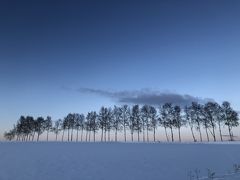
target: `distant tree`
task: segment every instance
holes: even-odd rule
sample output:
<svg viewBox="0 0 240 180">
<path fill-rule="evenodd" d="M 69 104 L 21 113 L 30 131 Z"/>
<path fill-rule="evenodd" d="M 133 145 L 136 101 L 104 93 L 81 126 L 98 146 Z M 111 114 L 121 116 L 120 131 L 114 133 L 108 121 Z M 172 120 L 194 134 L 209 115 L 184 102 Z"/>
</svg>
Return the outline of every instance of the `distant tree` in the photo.
<svg viewBox="0 0 240 180">
<path fill-rule="evenodd" d="M 118 139 L 118 131 L 122 129 L 123 120 L 121 114 L 122 116 L 121 112 L 121 108 L 120 108 L 116 106 L 114 106 L 113 113 L 113 127 L 115 130 L 115 140 L 117 143 Z"/>
<path fill-rule="evenodd" d="M 107 128 L 108 114 L 108 109 L 104 107 L 101 107 L 98 117 L 99 127 L 101 130 L 101 141 L 103 141 L 103 136 L 105 132 L 105 142 L 106 140 L 106 133 L 107 129 L 106 126 Z"/>
<path fill-rule="evenodd" d="M 135 105 L 132 107 L 131 116 L 131 121 L 130 126 L 131 124 L 130 130 L 131 128 L 132 142 L 133 140 L 133 132 L 136 131 L 137 131 L 138 139 L 138 143 L 140 140 L 140 134 L 142 127 L 140 116 L 140 112 L 139 105 Z"/>
<path fill-rule="evenodd" d="M 15 137 L 15 131 L 14 130 L 10 130 L 10 131 L 4 133 L 4 138 L 9 141 L 12 141 Z"/>
<path fill-rule="evenodd" d="M 130 112 L 130 107 L 129 109 L 128 105 L 124 105 L 120 108 L 121 114 L 122 124 L 124 132 L 124 139 L 125 143 L 127 139 L 126 137 L 126 133 L 127 127 L 129 127 Z"/>
<path fill-rule="evenodd" d="M 222 119 L 223 119 L 226 126 L 228 126 L 229 135 L 230 139 L 230 141 L 231 141 L 235 140 L 232 138 L 234 137 L 233 135 L 232 128 L 238 126 L 239 124 L 239 120 L 238 113 L 232 109 L 232 108 L 229 102 L 225 101 L 224 103 L 223 101 L 222 108 Z"/>
<path fill-rule="evenodd" d="M 149 108 L 149 113 L 150 123 L 147 123 L 150 125 L 147 125 L 147 129 L 149 130 L 153 130 L 153 139 L 155 143 L 156 137 L 156 131 L 158 123 L 157 110 L 156 111 L 155 107 L 151 106 Z"/>
<path fill-rule="evenodd" d="M 156 114 L 157 113 L 155 108 L 151 106 L 147 105 L 144 105 L 141 109 L 141 117 L 142 123 L 141 121 L 142 126 L 143 136 L 143 140 L 145 143 L 145 128 L 146 130 L 147 138 L 147 142 L 149 142 L 149 131 L 151 131 L 155 126 L 154 133 L 154 138 L 155 136 L 155 131 L 157 123 Z"/>
<path fill-rule="evenodd" d="M 86 118 L 88 123 L 87 123 L 89 127 L 89 140 L 90 142 L 91 130 L 93 133 L 94 139 L 94 143 L 95 141 L 96 133 L 98 129 L 97 117 L 97 113 L 94 111 L 90 112 L 89 112 Z"/>
<path fill-rule="evenodd" d="M 23 123 L 25 121 L 25 117 L 23 116 L 21 116 L 17 122 L 16 129 L 17 141 L 22 140 L 23 142 L 23 133 L 24 131 L 23 128 L 24 130 Z"/>
<path fill-rule="evenodd" d="M 71 112 L 68 116 L 70 117 L 68 117 L 69 121 L 69 125 L 71 129 L 71 141 L 73 141 L 73 133 L 75 126 L 75 114 L 71 114 Z"/>
<path fill-rule="evenodd" d="M 224 121 L 223 117 L 223 113 L 222 108 L 219 104 L 215 103 L 215 112 L 214 112 L 217 124 L 218 124 L 219 133 L 220 137 L 220 140 L 223 141 L 222 129 L 222 125 Z"/>
<path fill-rule="evenodd" d="M 136 106 L 134 109 L 134 105 L 131 109 L 130 107 L 130 113 L 129 122 L 129 126 L 131 138 L 132 143 L 134 140 L 134 132 L 136 128 L 136 121 L 135 114 L 135 110 Z"/>
<path fill-rule="evenodd" d="M 145 130 L 147 126 L 148 123 L 149 125 L 149 119 L 148 121 L 149 117 L 149 111 L 150 113 L 149 107 L 148 105 L 144 105 L 143 107 L 142 105 L 141 112 L 142 127 L 143 141 L 144 143 L 145 141 Z"/>
<path fill-rule="evenodd" d="M 62 120 L 60 119 L 54 122 L 54 127 L 53 125 L 52 130 L 55 135 L 55 140 L 57 141 L 58 140 L 58 136 L 61 131 L 61 128 Z"/>
<path fill-rule="evenodd" d="M 170 128 L 171 134 L 171 139 L 173 143 L 174 139 L 173 130 L 174 125 L 173 112 L 173 107 L 171 103 L 166 103 L 162 106 L 161 111 L 161 115 L 162 123 L 165 129 L 168 128 Z"/>
<path fill-rule="evenodd" d="M 97 116 L 98 116 L 96 112 L 94 111 L 92 112 L 91 113 L 91 121 L 90 125 L 94 135 L 94 143 L 96 140 L 96 134 L 99 128 L 99 126 L 97 122 Z"/>
<path fill-rule="evenodd" d="M 75 123 L 75 127 L 77 131 L 76 140 L 78 143 L 79 135 L 79 131 L 81 128 L 81 141 L 82 143 L 83 136 L 84 122 L 85 118 L 84 114 L 76 114 L 74 115 Z"/>
<path fill-rule="evenodd" d="M 32 116 L 28 116 L 26 117 L 28 129 L 28 141 L 32 140 L 31 139 L 31 136 L 32 138 L 35 132 L 35 122 L 33 117 Z"/>
<path fill-rule="evenodd" d="M 32 135 L 33 131 L 33 125 L 32 125 L 34 121 L 32 117 L 30 116 L 26 116 L 28 117 L 21 116 L 18 122 L 17 123 L 16 129 L 16 133 L 18 137 L 18 139 L 17 137 L 18 140 L 20 135 L 22 139 L 22 141 L 26 141 L 30 140 L 30 136 Z"/>
<path fill-rule="evenodd" d="M 108 133 L 108 141 L 110 141 L 110 134 L 111 130 L 113 127 L 113 112 L 111 108 L 108 108 L 107 114 L 107 118 L 106 129 Z"/>
<path fill-rule="evenodd" d="M 90 143 L 91 131 L 91 114 L 89 111 L 86 117 L 86 124 L 87 128 L 86 128 L 88 131 L 88 140 Z M 86 138 L 87 140 L 87 137 Z"/>
<path fill-rule="evenodd" d="M 216 107 L 217 107 L 216 103 L 210 102 L 209 102 L 204 105 L 204 109 L 206 116 L 207 119 L 209 124 L 209 131 L 213 137 L 214 141 L 216 141 L 215 129 L 216 127 Z"/>
<path fill-rule="evenodd" d="M 210 127 L 208 119 L 208 115 L 205 111 L 204 109 L 204 105 L 201 105 L 201 109 L 202 123 L 206 133 L 208 143 L 209 141 L 209 135 L 208 130 Z"/>
<path fill-rule="evenodd" d="M 90 141 L 91 132 L 91 128 L 90 124 L 91 118 L 90 112 L 88 112 L 86 117 L 85 126 L 86 134 L 85 139 L 86 143 L 88 141 Z"/>
<path fill-rule="evenodd" d="M 169 141 L 169 139 L 167 131 L 167 115 L 165 111 L 165 109 L 163 109 L 163 106 L 160 106 L 159 111 L 159 118 L 158 119 L 159 125 L 163 127 L 165 131 L 165 135 L 167 140 L 168 143 Z"/>
<path fill-rule="evenodd" d="M 67 131 L 67 141 L 71 140 L 70 139 L 70 125 L 69 116 L 66 116 L 63 121 L 63 130 L 64 128 L 63 135 L 64 138 L 64 133 L 66 129 Z"/>
<path fill-rule="evenodd" d="M 62 143 L 64 141 L 64 137 L 66 129 L 68 129 L 68 122 L 66 118 L 67 117 L 65 117 L 62 122 L 61 126 L 62 132 L 63 130 L 62 137 Z"/>
<path fill-rule="evenodd" d="M 196 140 L 194 132 L 193 133 L 194 123 L 193 118 L 191 118 L 191 107 L 186 106 L 184 109 L 185 115 L 186 124 L 187 122 L 190 128 L 193 139 L 194 142 L 198 141 Z"/>
<path fill-rule="evenodd" d="M 45 122 L 43 117 L 39 117 L 36 119 L 36 123 L 37 129 L 36 127 L 37 133 L 37 141 L 39 141 L 40 134 L 41 135 L 44 131 L 45 129 L 44 124 Z"/>
<path fill-rule="evenodd" d="M 36 119 L 33 119 L 32 125 L 32 129 L 33 133 L 32 134 L 32 141 L 34 141 L 35 135 L 37 131 L 38 127 L 38 123 Z"/>
<path fill-rule="evenodd" d="M 180 143 L 181 141 L 181 132 L 180 130 L 183 125 L 185 125 L 185 123 L 181 115 L 181 110 L 180 106 L 174 106 L 173 113 L 173 121 L 174 127 L 178 129 L 179 141 Z"/>
<path fill-rule="evenodd" d="M 52 120 L 50 116 L 47 116 L 46 120 L 44 122 L 44 128 L 47 132 L 47 140 L 48 142 L 49 132 L 51 130 L 52 126 Z"/>
<path fill-rule="evenodd" d="M 192 123 L 193 121 L 196 126 L 196 129 L 199 133 L 201 143 L 203 141 L 202 137 L 201 126 L 202 121 L 201 116 L 202 112 L 201 114 L 201 106 L 200 104 L 196 102 L 192 102 L 192 105 L 190 107 L 190 116 Z"/>
<path fill-rule="evenodd" d="M 68 141 L 73 141 L 73 131 L 75 127 L 75 119 L 74 114 L 70 113 L 69 113 L 64 119 L 66 127 L 67 127 L 68 133 Z"/>
</svg>

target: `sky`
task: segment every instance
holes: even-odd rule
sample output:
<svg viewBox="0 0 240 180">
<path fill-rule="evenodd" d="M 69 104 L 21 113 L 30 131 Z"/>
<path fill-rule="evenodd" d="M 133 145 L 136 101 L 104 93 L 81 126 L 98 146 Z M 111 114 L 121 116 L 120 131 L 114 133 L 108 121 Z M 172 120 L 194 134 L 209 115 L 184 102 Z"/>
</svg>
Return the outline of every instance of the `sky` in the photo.
<svg viewBox="0 0 240 180">
<path fill-rule="evenodd" d="M 111 1 L 99 0 L 81 1 L 43 0 L 39 1 L 25 0 L 1 0 L 0 6 L 0 133 L 11 128 L 21 115 L 44 116 L 50 115 L 55 119 L 62 118 L 71 112 L 85 113 L 92 110 L 98 110 L 102 105 L 107 106 L 119 105 L 124 103 L 131 104 L 138 103 L 142 104 L 147 103 L 155 105 L 165 101 L 171 101 L 182 104 L 195 100 L 202 102 L 213 100 L 220 103 L 225 100 L 229 101 L 236 110 L 240 110 L 240 86 L 239 82 L 240 72 L 240 20 L 240 2 L 236 0 L 188 1 L 170 0 L 148 1 L 135 0 Z"/>
</svg>

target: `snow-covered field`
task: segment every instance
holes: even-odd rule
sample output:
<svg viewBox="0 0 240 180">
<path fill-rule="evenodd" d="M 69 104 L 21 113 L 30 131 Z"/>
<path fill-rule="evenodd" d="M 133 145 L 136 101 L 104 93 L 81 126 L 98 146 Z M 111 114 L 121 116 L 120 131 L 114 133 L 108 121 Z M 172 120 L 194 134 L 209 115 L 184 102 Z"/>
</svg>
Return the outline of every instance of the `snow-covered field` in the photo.
<svg viewBox="0 0 240 180">
<path fill-rule="evenodd" d="M 234 164 L 240 164 L 240 144 L 164 144 L 158 143 L 154 144 L 132 143 L 57 143 L 51 142 L 47 143 L 6 143 L 4 142 L 0 144 L 0 180 L 186 180 L 190 179 L 189 174 L 191 170 L 193 174 L 196 169 L 201 172 L 198 175 L 202 177 L 207 175 L 207 168 L 208 168 L 220 175 L 232 172 Z M 235 175 L 226 179 L 240 179 L 239 175 Z"/>
</svg>

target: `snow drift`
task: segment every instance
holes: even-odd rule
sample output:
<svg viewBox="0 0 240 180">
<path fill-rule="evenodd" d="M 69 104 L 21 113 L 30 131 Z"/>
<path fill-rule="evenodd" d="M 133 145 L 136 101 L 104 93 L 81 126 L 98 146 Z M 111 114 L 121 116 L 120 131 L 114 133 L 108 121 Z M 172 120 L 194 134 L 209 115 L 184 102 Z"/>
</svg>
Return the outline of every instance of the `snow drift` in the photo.
<svg viewBox="0 0 240 180">
<path fill-rule="evenodd" d="M 3 180 L 89 180 L 187 180 L 189 172 L 198 169 L 201 177 L 207 175 L 207 167 L 218 174 L 223 174 L 231 170 L 233 164 L 240 164 L 240 144 L 179 144 L 151 143 L 147 144 L 141 143 L 59 143 L 55 142 L 29 143 L 8 143 L 2 142 L 0 145 L 0 179 Z"/>
</svg>

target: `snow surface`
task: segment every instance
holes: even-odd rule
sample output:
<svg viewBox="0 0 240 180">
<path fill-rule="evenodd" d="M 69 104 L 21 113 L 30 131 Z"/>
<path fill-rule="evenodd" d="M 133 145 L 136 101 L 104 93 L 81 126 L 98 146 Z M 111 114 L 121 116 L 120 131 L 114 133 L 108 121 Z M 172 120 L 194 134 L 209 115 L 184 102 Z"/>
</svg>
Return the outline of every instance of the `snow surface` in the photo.
<svg viewBox="0 0 240 180">
<path fill-rule="evenodd" d="M 196 169 L 200 170 L 200 176 L 203 177 L 207 175 L 207 167 L 218 174 L 225 174 L 233 171 L 233 164 L 240 164 L 240 144 L 181 144 L 153 143 L 146 144 L 142 143 L 60 143 L 55 142 L 27 143 L 12 143 L 2 142 L 0 145 L 0 180 L 187 180 L 191 178 L 187 177 L 191 170 L 193 173 Z M 238 175 L 233 175 L 231 179 L 240 179 Z"/>
</svg>

